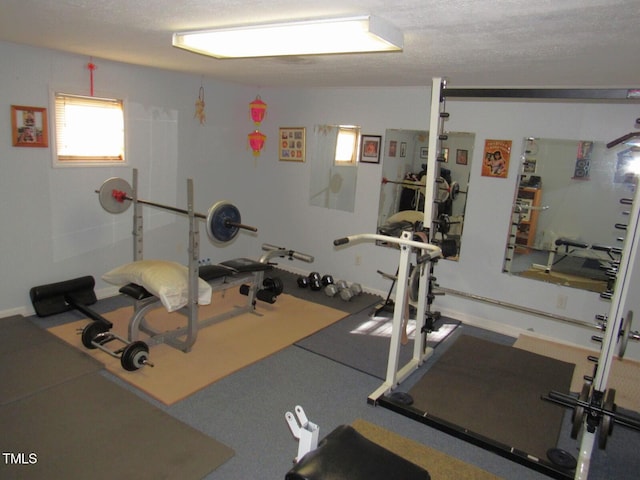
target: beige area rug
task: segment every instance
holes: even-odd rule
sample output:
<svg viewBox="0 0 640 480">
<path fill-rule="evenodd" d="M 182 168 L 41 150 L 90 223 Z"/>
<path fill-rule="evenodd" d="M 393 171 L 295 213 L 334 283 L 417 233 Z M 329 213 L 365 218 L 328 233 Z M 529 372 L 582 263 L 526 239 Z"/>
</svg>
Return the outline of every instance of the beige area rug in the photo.
<svg viewBox="0 0 640 480">
<path fill-rule="evenodd" d="M 102 362 L 108 370 L 166 405 L 170 405 L 239 370 L 291 345 L 295 342 L 345 317 L 345 312 L 283 294 L 272 304 L 258 303 L 256 313 L 245 313 L 200 329 L 195 344 L 190 352 L 186 353 L 164 344 L 150 346 L 150 361 L 154 364 L 154 368 L 144 367 L 132 373 L 121 368 L 120 360 L 98 350 L 86 349 L 82 344 L 79 332 L 89 323 L 84 320 L 50 328 L 50 332 Z M 210 318 L 246 301 L 246 297 L 228 289 L 225 293 L 215 292 L 211 305 L 199 307 L 199 317 L 201 321 Z M 161 306 L 146 317 L 149 323 L 162 331 L 179 328 L 185 324 L 186 317 L 177 313 L 169 313 Z M 133 314 L 133 306 L 121 308 L 103 316 L 114 324 L 113 331 L 126 339 L 129 321 Z M 113 342 L 113 348 L 121 348 L 121 342 Z"/>
<path fill-rule="evenodd" d="M 428 471 L 432 480 L 497 480 L 501 478 L 477 467 L 404 437 L 358 418 L 351 424 L 357 431 L 370 440 L 391 451 Z"/>
<path fill-rule="evenodd" d="M 520 335 L 514 345 L 515 347 L 570 363 L 576 364 L 572 381 L 571 392 L 580 392 L 584 383 L 584 375 L 593 376 L 594 363 L 587 360 L 588 355 L 599 356 L 599 351 L 567 345 L 537 338 L 527 335 Z M 608 388 L 616 389 L 615 403 L 619 406 L 633 411 L 640 412 L 640 362 L 614 357 L 608 382 Z"/>
</svg>

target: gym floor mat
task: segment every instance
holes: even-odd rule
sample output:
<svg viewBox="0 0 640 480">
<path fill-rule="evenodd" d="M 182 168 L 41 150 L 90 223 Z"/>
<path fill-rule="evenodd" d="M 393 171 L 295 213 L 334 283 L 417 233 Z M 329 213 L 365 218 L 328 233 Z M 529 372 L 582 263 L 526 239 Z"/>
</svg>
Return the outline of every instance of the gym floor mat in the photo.
<svg viewBox="0 0 640 480">
<path fill-rule="evenodd" d="M 303 300 L 282 293 L 275 304 L 258 303 L 257 314 L 246 313 L 199 330 L 197 341 L 188 354 L 164 344 L 150 346 L 150 360 L 155 365 L 152 369 L 147 367 L 131 372 L 123 370 L 120 360 L 98 350 L 88 350 L 82 345 L 80 336 L 75 332 L 89 323 L 85 320 L 53 327 L 48 331 L 103 363 L 107 370 L 166 405 L 170 405 L 231 374 L 276 352 L 344 317 L 346 312 Z M 215 292 L 211 305 L 199 307 L 199 318 L 205 319 L 224 311 L 236 304 L 246 301 L 246 297 L 234 290 L 225 292 Z M 183 324 L 185 317 L 176 313 L 168 313 L 161 307 L 152 311 L 147 317 L 151 325 L 160 330 L 169 330 Z M 126 338 L 128 325 L 134 307 L 125 307 L 103 315 L 114 324 L 113 331 Z"/>
<path fill-rule="evenodd" d="M 432 479 L 479 480 L 496 480 L 500 478 L 475 466 L 450 456 L 378 426 L 361 419 L 357 419 L 351 424 L 357 431 L 370 440 L 420 466 L 428 471 Z"/>
<path fill-rule="evenodd" d="M 461 335 L 409 391 L 414 400 L 413 408 L 426 413 L 433 418 L 443 420 L 463 430 L 508 448 L 512 448 L 546 461 L 546 451 L 557 446 L 565 411 L 563 407 L 542 400 L 541 396 L 553 390 L 567 391 L 570 386 L 574 365 L 522 350 L 467 335 Z"/>
<path fill-rule="evenodd" d="M 17 316 L 0 319 L 0 405 L 10 403 L 36 392 L 78 376 L 101 370 L 104 365 L 74 349 L 69 348 L 64 342 L 32 323 L 24 317 Z"/>
<path fill-rule="evenodd" d="M 232 449 L 185 424 L 97 373 L 84 375 L 41 391 L 19 401 L 0 407 L 0 422 L 3 432 L 0 442 L 2 451 L 14 453 L 16 461 L 0 461 L 0 477 L 4 479 L 76 479 L 111 480 L 115 478 L 130 478 L 154 480 L 163 478 L 200 479 L 235 455 Z M 24 458 L 17 457 L 18 453 L 24 453 Z"/>
</svg>

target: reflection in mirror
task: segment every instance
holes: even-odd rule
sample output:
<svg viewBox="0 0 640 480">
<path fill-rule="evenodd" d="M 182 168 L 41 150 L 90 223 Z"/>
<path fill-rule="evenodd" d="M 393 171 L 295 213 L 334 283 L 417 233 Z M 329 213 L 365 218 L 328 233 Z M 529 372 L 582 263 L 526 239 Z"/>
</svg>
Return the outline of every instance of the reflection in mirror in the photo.
<svg viewBox="0 0 640 480">
<path fill-rule="evenodd" d="M 310 205 L 349 212 L 353 212 L 355 208 L 355 202 L 357 171 L 357 159 L 360 134 L 360 126 L 317 125 L 314 129 L 314 136 L 315 144 L 314 153 L 311 157 L 310 200 Z"/>
<path fill-rule="evenodd" d="M 522 164 L 512 215 L 512 226 L 505 255 L 504 272 L 588 291 L 601 292 L 609 290 L 613 281 L 607 270 L 619 261 L 622 244 L 618 239 L 621 235 L 611 220 L 620 214 L 620 198 L 628 196 L 633 181 L 626 170 L 629 152 L 607 150 L 603 142 L 534 138 L 525 138 L 523 144 Z"/>
<path fill-rule="evenodd" d="M 383 160 L 383 168 L 378 220 L 378 232 L 392 235 L 411 225 L 424 220 L 424 200 L 429 131 L 387 129 L 385 135 L 385 146 Z M 442 151 L 438 157 L 437 187 L 436 192 L 437 204 L 437 220 L 433 225 L 435 234 L 431 236 L 435 241 L 445 245 L 450 255 L 446 258 L 457 259 L 460 251 L 466 204 L 466 199 L 469 186 L 470 160 L 472 158 L 475 133 L 449 132 L 441 143 Z"/>
</svg>

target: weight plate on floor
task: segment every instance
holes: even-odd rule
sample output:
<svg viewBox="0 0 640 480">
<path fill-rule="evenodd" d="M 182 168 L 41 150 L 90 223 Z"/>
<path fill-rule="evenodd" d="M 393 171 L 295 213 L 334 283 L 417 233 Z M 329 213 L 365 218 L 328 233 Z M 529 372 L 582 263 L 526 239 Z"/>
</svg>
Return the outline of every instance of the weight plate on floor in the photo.
<svg viewBox="0 0 640 480">
<path fill-rule="evenodd" d="M 561 468 L 569 470 L 573 470 L 577 467 L 577 462 L 576 458 L 566 451 L 559 448 L 550 448 L 546 453 L 549 460 L 555 465 Z"/>
<path fill-rule="evenodd" d="M 400 405 L 409 406 L 413 404 L 413 398 L 408 393 L 396 391 L 392 393 L 388 396 L 389 400 Z"/>
<path fill-rule="evenodd" d="M 573 412 L 572 421 L 571 438 L 576 439 L 582 427 L 585 413 L 585 409 L 583 405 L 576 404 Z M 585 383 L 582 388 L 582 390 L 578 399 L 580 402 L 586 403 L 589 397 L 591 386 L 589 383 Z"/>
<path fill-rule="evenodd" d="M 124 179 L 117 177 L 113 177 L 108 179 L 103 183 L 98 192 L 99 196 L 99 202 L 103 209 L 110 213 L 118 214 L 126 211 L 131 203 L 132 202 L 124 197 L 132 198 L 133 190 L 130 184 Z"/>
<path fill-rule="evenodd" d="M 209 237 L 213 242 L 227 242 L 232 240 L 238 233 L 240 227 L 228 223 L 241 224 L 241 216 L 239 210 L 232 204 L 226 201 L 219 201 L 210 207 L 207 215 L 206 224 L 206 230 Z"/>
</svg>

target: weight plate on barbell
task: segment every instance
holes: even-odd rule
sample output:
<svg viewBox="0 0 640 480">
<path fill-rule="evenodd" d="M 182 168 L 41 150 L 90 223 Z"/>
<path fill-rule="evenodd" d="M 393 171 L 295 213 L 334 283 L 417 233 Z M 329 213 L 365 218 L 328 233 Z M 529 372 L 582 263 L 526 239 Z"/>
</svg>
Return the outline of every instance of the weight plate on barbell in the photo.
<svg viewBox="0 0 640 480">
<path fill-rule="evenodd" d="M 582 427 L 584 419 L 585 409 L 583 405 L 576 404 L 573 412 L 572 421 L 571 438 L 576 439 Z M 579 396 L 578 400 L 584 403 L 588 402 L 591 386 L 589 383 L 584 383 L 582 390 Z"/>
<path fill-rule="evenodd" d="M 103 209 L 110 213 L 121 213 L 127 210 L 131 202 L 130 200 L 120 200 L 115 197 L 113 192 L 121 192 L 128 197 L 131 198 L 133 194 L 133 190 L 130 184 L 124 179 L 117 177 L 112 177 L 103 182 L 98 192 L 99 196 L 99 202 Z"/>
<path fill-rule="evenodd" d="M 632 324 L 633 317 L 633 313 L 630 309 L 625 318 L 621 329 L 619 333 L 619 343 L 620 341 L 618 353 L 619 358 L 623 358 L 625 354 L 628 342 Z"/>
<path fill-rule="evenodd" d="M 145 365 L 148 359 L 148 355 L 149 349 L 146 343 L 141 341 L 136 341 L 126 346 L 121 356 L 121 366 L 128 371 L 134 371 L 139 369 Z"/>
<path fill-rule="evenodd" d="M 81 338 L 82 343 L 85 347 L 89 349 L 93 349 L 98 348 L 92 343 L 96 338 L 97 336 L 108 331 L 109 327 L 105 323 L 97 321 L 93 321 L 85 326 L 82 331 Z"/>
<path fill-rule="evenodd" d="M 598 445 L 600 449 L 605 449 L 607 444 L 608 438 L 613 433 L 614 420 L 613 415 L 615 415 L 616 409 L 615 401 L 616 389 L 608 389 L 606 395 L 603 407 L 604 412 L 602 418 L 598 433 Z M 608 414 L 609 411 L 612 415 Z"/>
<path fill-rule="evenodd" d="M 207 234 L 212 241 L 216 242 L 227 242 L 232 240 L 237 234 L 239 230 L 238 224 L 241 224 L 241 216 L 238 208 L 234 205 L 226 201 L 218 201 L 209 208 L 206 221 L 206 228 Z M 230 226 L 229 222 L 235 224 Z"/>
</svg>

